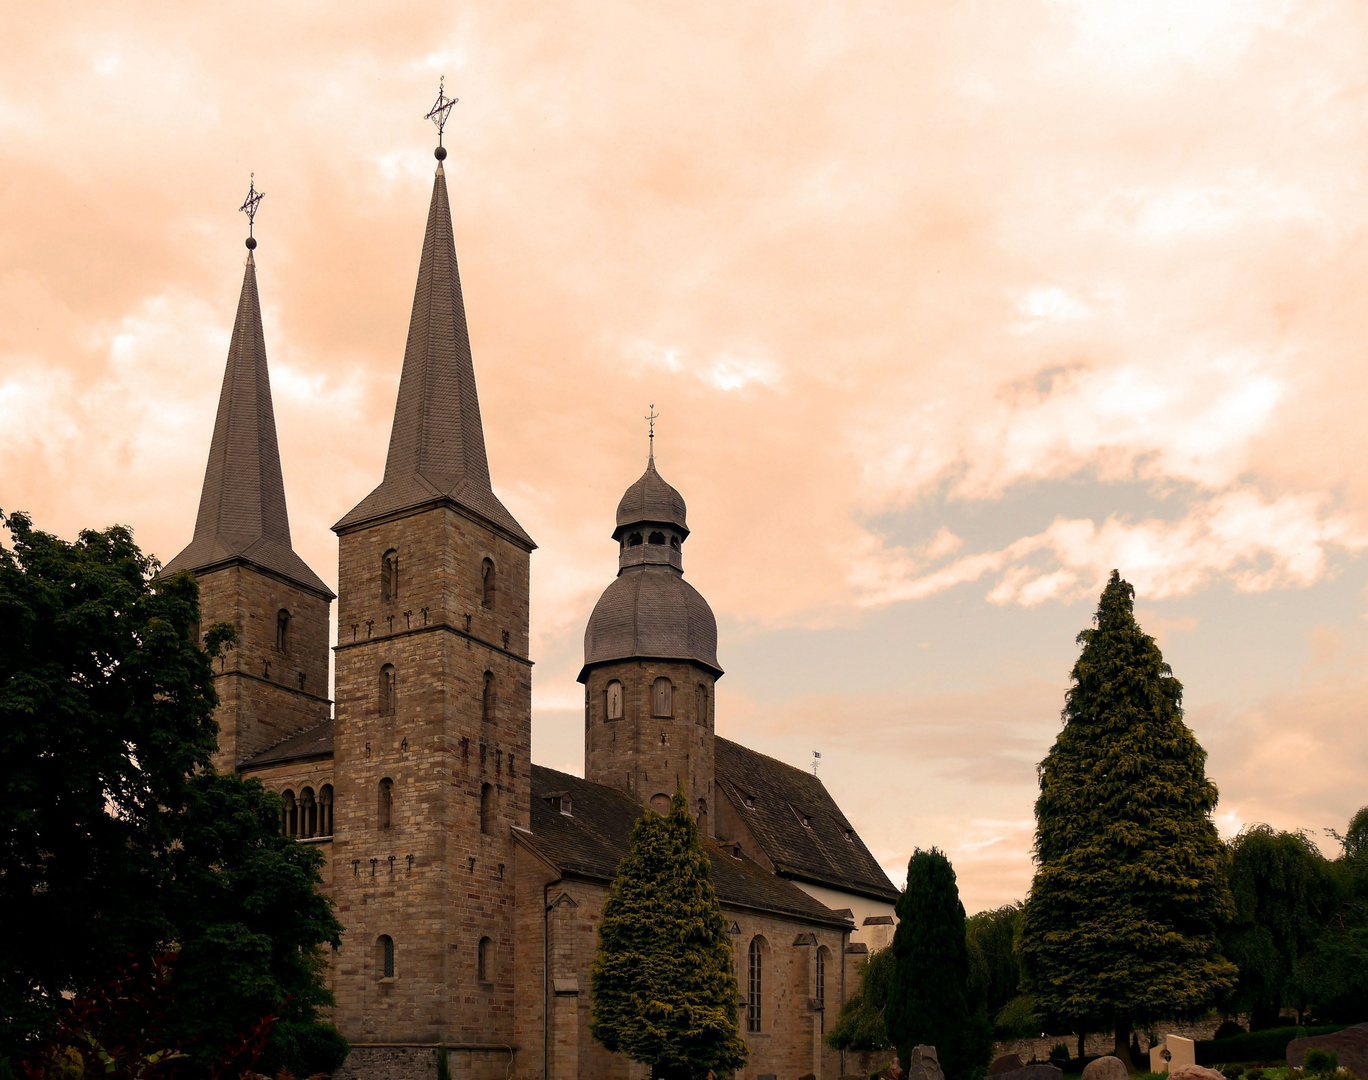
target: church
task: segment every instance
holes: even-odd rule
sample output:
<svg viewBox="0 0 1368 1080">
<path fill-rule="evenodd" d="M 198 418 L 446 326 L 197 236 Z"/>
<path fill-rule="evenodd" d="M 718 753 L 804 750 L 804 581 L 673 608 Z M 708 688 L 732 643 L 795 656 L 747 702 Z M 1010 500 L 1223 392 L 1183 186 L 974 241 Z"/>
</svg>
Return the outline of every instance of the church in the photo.
<svg viewBox="0 0 1368 1080">
<path fill-rule="evenodd" d="M 396 1080 L 434 1076 L 437 1045 L 445 1044 L 455 1078 L 641 1080 L 650 1070 L 598 1046 L 590 1035 L 589 973 L 604 899 L 640 814 L 665 808 L 681 786 L 697 819 L 734 947 L 740 1031 L 751 1052 L 745 1080 L 838 1077 L 845 1064 L 822 1036 L 856 986 L 858 959 L 891 940 L 897 891 L 818 778 L 719 735 L 714 687 L 722 676 L 714 612 L 684 577 L 683 550 L 690 533 L 683 496 L 662 477 L 652 455 L 604 528 L 619 548 L 619 569 L 593 610 L 584 636 L 584 777 L 537 766 L 531 759 L 530 571 L 534 542 L 492 490 L 440 145 L 386 464 L 379 486 L 335 522 L 340 561 L 336 596 L 292 548 L 251 239 L 193 537 L 162 573 L 191 572 L 199 579 L 203 625 L 234 623 L 241 639 L 216 661 L 218 769 L 257 778 L 282 797 L 284 832 L 325 852 L 324 881 L 346 933 L 329 971 L 335 1022 L 353 1048 L 340 1076 Z M 337 636 L 329 685 L 330 617 L 335 599 Z"/>
</svg>

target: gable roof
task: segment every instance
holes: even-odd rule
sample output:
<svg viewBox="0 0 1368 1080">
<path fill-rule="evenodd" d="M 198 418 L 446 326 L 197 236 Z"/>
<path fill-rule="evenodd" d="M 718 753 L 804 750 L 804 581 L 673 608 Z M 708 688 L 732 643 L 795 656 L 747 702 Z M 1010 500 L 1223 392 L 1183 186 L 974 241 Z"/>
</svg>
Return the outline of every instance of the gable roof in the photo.
<svg viewBox="0 0 1368 1080">
<path fill-rule="evenodd" d="M 894 903 L 900 895 L 818 778 L 814 775 L 718 736 L 715 740 L 715 780 L 781 876 Z"/>
<path fill-rule="evenodd" d="M 439 162 L 435 176 L 383 482 L 334 526 L 338 532 L 380 517 L 448 500 L 484 519 L 530 549 L 535 544 L 492 491 L 444 172 Z"/>
<path fill-rule="evenodd" d="M 334 723 L 331 718 L 310 728 L 286 738 L 239 765 L 239 770 L 300 760 L 334 756 Z"/>
<path fill-rule="evenodd" d="M 618 865 L 628 852 L 632 828 L 645 809 L 622 791 L 535 764 L 532 768 L 531 836 L 523 836 L 540 854 L 566 874 L 607 883 L 615 878 Z M 851 923 L 798 888 L 745 858 L 735 858 L 707 837 L 703 843 L 711 865 L 714 888 L 721 903 L 778 914 L 846 928 Z M 570 795 L 571 814 L 564 814 L 549 801 L 552 796 Z"/>
<path fill-rule="evenodd" d="M 241 560 L 274 573 L 307 590 L 330 599 L 335 595 L 292 549 L 253 255 L 249 252 L 229 349 L 192 543 L 166 564 L 161 573 L 204 570 Z"/>
</svg>

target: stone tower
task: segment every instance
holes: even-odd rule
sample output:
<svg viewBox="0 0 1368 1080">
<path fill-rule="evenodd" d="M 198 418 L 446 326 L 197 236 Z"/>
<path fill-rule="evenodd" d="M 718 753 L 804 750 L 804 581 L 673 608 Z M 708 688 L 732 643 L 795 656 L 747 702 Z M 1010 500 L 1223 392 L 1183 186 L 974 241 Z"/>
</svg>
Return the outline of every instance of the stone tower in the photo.
<svg viewBox="0 0 1368 1080">
<path fill-rule="evenodd" d="M 529 554 L 536 545 L 492 492 L 456 256 L 440 149 L 383 482 L 334 526 L 340 541 L 334 776 L 337 813 L 333 845 L 334 893 L 346 935 L 333 978 L 338 1023 L 354 1042 L 497 1045 L 513 1043 L 514 974 L 512 830 L 530 821 Z"/>
<path fill-rule="evenodd" d="M 202 628 L 223 621 L 237 626 L 240 638 L 216 663 L 215 687 L 220 699 L 215 714 L 220 730 L 215 766 L 224 772 L 286 737 L 325 721 L 330 713 L 327 695 L 330 590 L 292 549 L 273 410 L 253 254 L 249 250 L 192 542 L 164 567 L 162 574 L 191 570 L 199 580 Z"/>
<path fill-rule="evenodd" d="M 714 683 L 723 674 L 716 657 L 717 621 L 705 599 L 682 576 L 682 546 L 689 534 L 684 499 L 657 472 L 652 453 L 643 476 L 628 488 L 618 506 L 613 537 L 619 544 L 619 573 L 597 602 L 585 632 L 584 665 L 578 679 L 586 686 L 586 779 L 624 790 L 644 804 L 663 809 L 681 784 L 705 834 L 712 835 L 714 816 Z"/>
</svg>

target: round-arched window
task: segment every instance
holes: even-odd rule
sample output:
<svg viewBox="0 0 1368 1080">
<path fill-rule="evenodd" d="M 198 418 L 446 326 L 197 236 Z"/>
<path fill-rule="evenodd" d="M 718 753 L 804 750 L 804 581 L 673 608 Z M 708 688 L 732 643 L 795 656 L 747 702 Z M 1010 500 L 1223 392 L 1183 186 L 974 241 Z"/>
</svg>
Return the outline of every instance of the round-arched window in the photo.
<svg viewBox="0 0 1368 1080">
<path fill-rule="evenodd" d="M 616 720 L 623 718 L 623 684 L 617 680 L 611 680 L 605 688 L 605 714 L 607 720 Z"/>
<path fill-rule="evenodd" d="M 653 716 L 660 717 L 672 717 L 672 684 L 668 678 L 660 677 L 655 680 L 652 693 Z"/>
<path fill-rule="evenodd" d="M 649 804 L 650 808 L 657 813 L 663 816 L 670 812 L 671 804 L 671 800 L 669 796 L 663 793 L 657 793 L 651 797 Z"/>
<path fill-rule="evenodd" d="M 395 948 L 393 939 L 388 935 L 380 935 L 377 940 L 377 966 L 381 973 L 380 978 L 395 978 Z"/>
</svg>

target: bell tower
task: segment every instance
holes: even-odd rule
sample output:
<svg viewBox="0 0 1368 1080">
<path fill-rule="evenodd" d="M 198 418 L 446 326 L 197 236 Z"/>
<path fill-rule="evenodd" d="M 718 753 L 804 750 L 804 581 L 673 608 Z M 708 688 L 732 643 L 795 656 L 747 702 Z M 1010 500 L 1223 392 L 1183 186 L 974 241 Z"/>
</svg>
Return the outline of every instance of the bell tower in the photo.
<svg viewBox="0 0 1368 1080">
<path fill-rule="evenodd" d="M 618 506 L 613 537 L 619 544 L 619 573 L 597 602 L 585 632 L 583 667 L 578 680 L 585 685 L 586 779 L 622 789 L 645 805 L 664 811 L 677 788 L 681 785 L 705 835 L 713 835 L 714 803 L 714 683 L 723 674 L 716 659 L 717 622 L 706 600 L 683 578 L 682 547 L 689 534 L 684 498 L 657 473 L 652 451 L 644 475 L 628 488 Z"/>
<path fill-rule="evenodd" d="M 164 566 L 162 575 L 189 570 L 199 579 L 202 628 L 217 622 L 234 624 L 240 640 L 220 656 L 215 665 L 219 743 L 213 764 L 221 771 L 231 771 L 247 759 L 288 737 L 327 720 L 331 706 L 327 696 L 330 590 L 292 549 L 268 371 L 254 257 L 255 239 L 249 235 L 246 267 L 236 314 L 193 537 L 189 545 Z M 253 186 L 242 209 L 253 216 L 261 197 Z"/>
<path fill-rule="evenodd" d="M 338 1025 L 355 1043 L 457 1043 L 477 1054 L 514 1043 L 513 828 L 528 828 L 530 816 L 529 558 L 535 544 L 492 491 L 442 161 L 447 153 L 440 145 L 385 471 L 381 484 L 335 525 L 340 547 L 334 779 L 337 800 L 357 810 L 336 820 L 333 841 L 334 891 L 346 935 L 333 980 Z M 443 94 L 434 113 L 451 106 Z"/>
</svg>

